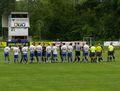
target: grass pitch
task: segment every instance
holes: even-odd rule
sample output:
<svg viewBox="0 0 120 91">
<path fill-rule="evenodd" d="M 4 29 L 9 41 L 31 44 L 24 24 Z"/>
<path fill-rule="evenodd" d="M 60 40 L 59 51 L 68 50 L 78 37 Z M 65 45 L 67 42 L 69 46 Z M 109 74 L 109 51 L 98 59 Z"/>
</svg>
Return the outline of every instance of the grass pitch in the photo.
<svg viewBox="0 0 120 91">
<path fill-rule="evenodd" d="M 49 64 L 17 64 L 11 63 L 10 65 L 8 64 L 4 64 L 3 61 L 3 52 L 0 52 L 0 91 L 120 91 L 120 51 L 116 51 L 116 62 L 112 62 L 92 63 L 73 63 L 75 64 L 70 63 L 66 63 L 62 64 L 63 63 L 55 64 L 57 63 Z M 104 55 L 104 61 L 106 61 L 106 52 Z"/>
</svg>

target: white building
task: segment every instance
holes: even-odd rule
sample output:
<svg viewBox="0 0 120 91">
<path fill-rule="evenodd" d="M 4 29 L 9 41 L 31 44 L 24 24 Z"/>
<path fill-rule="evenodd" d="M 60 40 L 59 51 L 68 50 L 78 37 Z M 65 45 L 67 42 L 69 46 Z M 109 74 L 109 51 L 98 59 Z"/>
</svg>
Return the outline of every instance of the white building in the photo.
<svg viewBox="0 0 120 91">
<path fill-rule="evenodd" d="M 5 27 L 7 26 L 8 28 L 8 40 L 19 39 L 28 39 L 29 34 L 28 33 L 30 25 L 28 12 L 11 12 L 11 13 L 8 17 L 8 19 L 5 19 L 5 17 L 2 18 L 2 26 Z M 9 24 L 6 24 L 7 23 Z"/>
</svg>

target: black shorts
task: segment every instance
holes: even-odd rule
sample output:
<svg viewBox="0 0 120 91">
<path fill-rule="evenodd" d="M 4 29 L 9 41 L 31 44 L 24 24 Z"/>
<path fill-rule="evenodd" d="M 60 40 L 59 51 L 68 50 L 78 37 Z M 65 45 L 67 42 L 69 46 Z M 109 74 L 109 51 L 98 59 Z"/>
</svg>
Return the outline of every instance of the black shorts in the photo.
<svg viewBox="0 0 120 91">
<path fill-rule="evenodd" d="M 114 55 L 114 51 L 108 51 L 108 56 L 113 56 Z"/>
<path fill-rule="evenodd" d="M 102 52 L 96 52 L 96 56 L 100 57 L 101 55 L 102 57 Z"/>
<path fill-rule="evenodd" d="M 90 57 L 95 57 L 95 52 L 90 52 Z"/>
<path fill-rule="evenodd" d="M 75 51 L 75 55 L 78 56 L 80 56 L 80 51 Z"/>
</svg>

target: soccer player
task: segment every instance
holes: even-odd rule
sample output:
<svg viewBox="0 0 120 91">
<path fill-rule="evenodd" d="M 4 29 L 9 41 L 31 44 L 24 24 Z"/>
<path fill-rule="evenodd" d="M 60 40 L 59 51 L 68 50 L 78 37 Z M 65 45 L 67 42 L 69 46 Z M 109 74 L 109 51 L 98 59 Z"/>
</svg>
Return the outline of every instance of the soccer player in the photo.
<svg viewBox="0 0 120 91">
<path fill-rule="evenodd" d="M 92 46 L 90 48 L 90 52 L 91 64 L 93 62 L 97 62 L 96 59 L 96 48 L 92 43 Z"/>
<path fill-rule="evenodd" d="M 33 43 L 29 48 L 30 50 L 30 63 L 32 64 L 34 59 L 36 47 L 35 47 Z"/>
<path fill-rule="evenodd" d="M 83 44 L 83 55 L 82 62 L 83 62 L 85 58 L 86 62 L 88 62 L 88 57 L 89 51 L 89 47 L 88 43 L 84 43 L 86 44 Z"/>
<path fill-rule="evenodd" d="M 52 52 L 53 50 L 53 60 L 55 60 L 55 62 L 58 62 L 58 57 L 57 46 L 56 47 L 55 43 L 53 43 Z"/>
<path fill-rule="evenodd" d="M 108 47 L 108 56 L 107 60 L 108 62 L 113 60 L 114 62 L 115 60 L 114 51 L 114 47 L 111 42 L 110 45 Z"/>
<path fill-rule="evenodd" d="M 50 59 L 50 63 L 52 63 L 52 48 L 49 43 L 48 46 L 46 47 L 47 59 L 47 63 Z"/>
<path fill-rule="evenodd" d="M 100 61 L 103 60 L 102 55 L 102 51 L 103 49 L 100 43 L 99 42 L 96 48 L 96 57 L 98 62 L 102 62 Z"/>
<path fill-rule="evenodd" d="M 79 43 L 76 43 L 75 48 L 75 58 L 74 62 L 76 62 L 78 60 L 79 63 L 80 61 L 80 53 L 81 47 Z"/>
<path fill-rule="evenodd" d="M 15 46 L 14 48 L 13 46 L 14 58 L 14 63 L 19 62 L 18 59 L 20 50 L 19 47 Z"/>
<path fill-rule="evenodd" d="M 42 47 L 40 42 L 39 44 L 36 48 L 37 52 L 38 60 L 39 63 L 41 61 L 42 63 Z"/>
<path fill-rule="evenodd" d="M 20 45 L 19 48 L 21 54 L 21 58 L 20 62 L 21 64 L 23 60 L 23 56 L 22 47 L 24 47 Z"/>
<path fill-rule="evenodd" d="M 70 43 L 67 49 L 68 49 L 68 62 L 71 62 L 69 61 L 73 62 L 73 56 L 72 58 L 73 54 L 72 56 L 73 48 L 72 43 Z"/>
<path fill-rule="evenodd" d="M 37 49 L 34 42 L 33 44 L 35 47 L 34 55 L 37 61 L 37 64 L 38 62 L 39 64 L 38 53 Z"/>
<path fill-rule="evenodd" d="M 64 42 L 61 48 L 62 58 L 62 59 L 63 64 L 66 60 L 66 58 L 67 46 L 65 44 Z"/>
<path fill-rule="evenodd" d="M 28 48 L 25 44 L 22 49 L 23 61 L 25 64 L 28 62 L 28 55 L 27 57 L 28 52 Z"/>
<path fill-rule="evenodd" d="M 60 56 L 60 57 L 63 62 L 62 56 L 62 53 L 61 48 L 63 43 L 61 41 L 60 44 L 59 48 Z"/>
<path fill-rule="evenodd" d="M 8 64 L 10 64 L 10 62 L 9 53 L 10 49 L 7 45 L 4 49 L 4 61 L 6 64 L 6 59 L 8 59 Z"/>
<path fill-rule="evenodd" d="M 43 43 L 42 50 L 42 61 L 45 62 L 46 62 L 46 48 L 45 43 Z"/>
</svg>

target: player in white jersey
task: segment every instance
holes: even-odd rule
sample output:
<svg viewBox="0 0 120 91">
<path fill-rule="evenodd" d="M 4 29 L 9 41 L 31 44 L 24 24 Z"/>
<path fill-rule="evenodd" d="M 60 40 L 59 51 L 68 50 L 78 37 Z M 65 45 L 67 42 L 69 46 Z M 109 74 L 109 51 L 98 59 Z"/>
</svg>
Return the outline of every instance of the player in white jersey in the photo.
<svg viewBox="0 0 120 91">
<path fill-rule="evenodd" d="M 14 48 L 13 46 L 14 58 L 14 63 L 18 62 L 19 53 L 20 51 L 19 47 L 15 46 Z"/>
<path fill-rule="evenodd" d="M 86 62 L 88 62 L 88 57 L 89 51 L 89 47 L 88 43 L 84 44 L 83 45 L 83 50 L 82 48 L 83 54 L 82 62 L 83 62 L 85 58 Z"/>
<path fill-rule="evenodd" d="M 28 61 L 28 55 L 27 57 L 28 52 L 28 48 L 25 44 L 24 47 L 22 49 L 23 61 L 23 62 L 27 63 Z"/>
<path fill-rule="evenodd" d="M 36 47 L 38 59 L 38 62 L 41 62 L 39 61 L 43 62 L 42 59 L 42 47 L 40 42 L 38 46 L 36 46 Z"/>
<path fill-rule="evenodd" d="M 47 63 L 48 61 L 49 59 L 51 64 L 52 62 L 52 48 L 49 43 L 47 47 L 46 47 L 47 59 Z"/>
<path fill-rule="evenodd" d="M 29 48 L 30 50 L 30 63 L 32 64 L 34 59 L 36 47 L 35 47 L 33 43 Z"/>
<path fill-rule="evenodd" d="M 62 56 L 62 62 L 64 63 L 66 59 L 67 46 L 66 46 L 64 42 L 61 48 Z"/>
<path fill-rule="evenodd" d="M 73 62 L 72 51 L 73 53 L 73 47 L 71 42 L 67 48 L 68 50 L 68 62 L 71 62 L 69 61 Z"/>
<path fill-rule="evenodd" d="M 10 62 L 9 53 L 10 49 L 7 45 L 4 49 L 4 61 L 6 64 L 6 59 L 8 59 L 8 64 L 10 64 Z"/>
<path fill-rule="evenodd" d="M 57 48 L 58 50 L 57 45 L 56 47 L 54 43 L 52 48 L 53 56 L 53 60 L 55 60 L 55 62 L 58 62 L 58 55 Z"/>
</svg>

